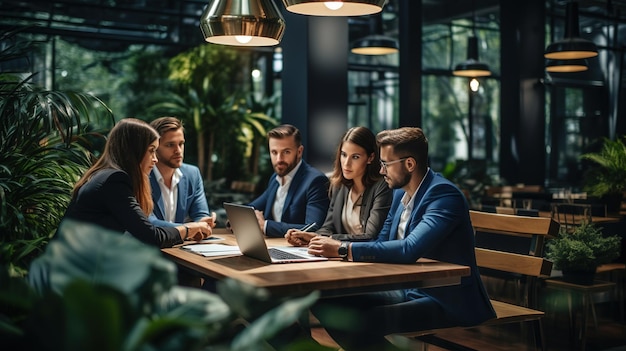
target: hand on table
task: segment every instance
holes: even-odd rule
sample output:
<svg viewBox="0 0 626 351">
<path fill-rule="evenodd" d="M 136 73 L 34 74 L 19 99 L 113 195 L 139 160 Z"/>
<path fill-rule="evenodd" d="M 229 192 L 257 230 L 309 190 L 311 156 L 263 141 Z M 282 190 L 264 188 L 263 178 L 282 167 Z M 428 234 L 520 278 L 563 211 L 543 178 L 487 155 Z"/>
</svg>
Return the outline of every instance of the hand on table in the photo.
<svg viewBox="0 0 626 351">
<path fill-rule="evenodd" d="M 284 236 L 288 243 L 294 246 L 307 246 L 313 237 L 318 235 L 314 233 L 301 231 L 297 229 L 289 229 Z"/>
<path fill-rule="evenodd" d="M 338 250 L 341 245 L 341 242 L 325 236 L 316 236 L 310 239 L 308 247 L 308 253 L 314 255 L 328 257 L 326 258 L 338 257 Z"/>
<path fill-rule="evenodd" d="M 191 240 L 198 241 L 208 238 L 212 233 L 212 227 L 207 222 L 203 221 L 195 222 L 184 223 L 188 230 L 187 240 Z"/>
<path fill-rule="evenodd" d="M 215 227 L 217 223 L 217 216 L 215 212 L 211 212 L 211 216 L 209 217 L 204 217 L 199 220 L 200 221 L 205 222 L 209 224 L 211 228 L 215 228 Z"/>
</svg>

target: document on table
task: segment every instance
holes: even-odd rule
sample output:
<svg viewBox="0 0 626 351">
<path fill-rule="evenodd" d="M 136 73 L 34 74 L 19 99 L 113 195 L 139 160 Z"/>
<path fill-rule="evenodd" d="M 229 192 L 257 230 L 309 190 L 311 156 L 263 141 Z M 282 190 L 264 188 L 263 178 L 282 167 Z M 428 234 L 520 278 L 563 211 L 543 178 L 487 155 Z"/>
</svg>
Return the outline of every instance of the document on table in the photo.
<svg viewBox="0 0 626 351">
<path fill-rule="evenodd" d="M 238 246 L 225 245 L 219 244 L 195 244 L 191 245 L 187 245 L 180 247 L 183 249 L 206 257 L 215 256 L 237 255 L 241 255 L 241 253 Z"/>
</svg>

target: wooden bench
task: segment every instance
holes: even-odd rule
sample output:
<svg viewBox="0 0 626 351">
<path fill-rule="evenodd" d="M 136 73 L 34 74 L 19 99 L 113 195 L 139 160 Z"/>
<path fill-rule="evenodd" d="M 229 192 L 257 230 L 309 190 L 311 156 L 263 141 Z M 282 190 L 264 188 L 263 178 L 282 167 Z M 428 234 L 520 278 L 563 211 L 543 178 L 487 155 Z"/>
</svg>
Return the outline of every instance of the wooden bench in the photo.
<svg viewBox="0 0 626 351">
<path fill-rule="evenodd" d="M 500 249 L 476 247 L 475 251 L 477 264 L 480 268 L 509 273 L 525 278 L 525 291 L 520 303 L 513 303 L 497 300 L 492 296 L 491 301 L 497 317 L 476 326 L 468 327 L 454 327 L 463 329 L 523 322 L 527 322 L 531 324 L 537 349 L 545 350 L 545 344 L 541 322 L 545 312 L 530 308 L 536 304 L 536 286 L 538 278 L 549 276 L 552 268 L 552 263 L 543 258 L 543 247 L 546 236 L 551 235 L 556 236 L 560 225 L 550 218 L 533 217 L 499 214 L 476 211 L 469 211 L 476 234 L 489 233 L 496 236 L 511 237 L 522 237 L 528 239 L 528 246 L 524 249 L 517 248 L 517 252 L 511 252 Z M 437 333 L 455 328 L 445 328 L 390 335 L 388 339 L 397 344 L 407 344 L 406 338 L 415 339 L 423 350 L 429 343 L 446 349 L 457 350 L 470 350 L 466 347 L 438 337 Z"/>
</svg>

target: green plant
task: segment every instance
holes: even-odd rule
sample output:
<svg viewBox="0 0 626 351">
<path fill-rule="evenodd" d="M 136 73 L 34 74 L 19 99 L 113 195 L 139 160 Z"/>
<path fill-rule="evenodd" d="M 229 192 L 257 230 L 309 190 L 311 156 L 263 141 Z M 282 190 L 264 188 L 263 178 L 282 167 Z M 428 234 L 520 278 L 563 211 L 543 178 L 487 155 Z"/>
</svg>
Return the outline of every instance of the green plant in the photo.
<svg viewBox="0 0 626 351">
<path fill-rule="evenodd" d="M 559 233 L 557 238 L 550 240 L 547 244 L 546 256 L 553 262 L 556 269 L 572 271 L 595 271 L 595 268 L 599 265 L 610 262 L 619 256 L 620 251 L 621 239 L 617 236 L 611 236 L 603 237 L 601 229 L 592 223 L 584 222 L 571 233 L 562 228 Z"/>
<path fill-rule="evenodd" d="M 589 169 L 585 176 L 585 181 L 584 190 L 591 195 L 600 197 L 605 195 L 616 194 L 621 195 L 626 189 L 626 146 L 624 142 L 626 135 L 613 141 L 607 138 L 605 138 L 600 151 L 588 153 L 581 155 L 581 159 L 592 161 L 594 166 Z"/>
<path fill-rule="evenodd" d="M 115 123 L 112 113 L 102 101 L 92 95 L 74 92 L 45 90 L 31 83 L 34 74 L 25 75 L 17 71 L 11 72 L 3 71 L 0 75 L 0 231 L 0 264 L 7 264 L 13 274 L 24 274 L 31 260 L 39 254 L 55 231 L 69 201 L 74 182 L 90 164 L 92 156 L 102 148 L 106 131 Z M 0 64 L 20 58 L 28 57 L 28 53 L 33 50 L 33 43 L 20 37 L 20 30 L 0 32 Z M 21 68 L 27 72 L 31 68 Z"/>
<path fill-rule="evenodd" d="M 146 245 L 129 236 L 125 236 L 88 224 L 64 220 L 55 239 L 50 242 L 44 254 L 32 263 L 27 281 L 20 277 L 9 277 L 6 271 L 0 272 L 0 337 L 4 345 L 11 345 L 16 349 L 59 350 L 121 350 L 266 350 L 270 348 L 266 341 L 285 327 L 290 325 L 317 300 L 317 292 L 298 298 L 288 299 L 274 299 L 264 290 L 244 285 L 231 279 L 218 283 L 218 295 L 203 290 L 176 285 L 176 266 L 161 255 L 158 249 Z M 302 350 L 326 350 L 312 341 L 307 343 L 297 340 Z"/>
</svg>

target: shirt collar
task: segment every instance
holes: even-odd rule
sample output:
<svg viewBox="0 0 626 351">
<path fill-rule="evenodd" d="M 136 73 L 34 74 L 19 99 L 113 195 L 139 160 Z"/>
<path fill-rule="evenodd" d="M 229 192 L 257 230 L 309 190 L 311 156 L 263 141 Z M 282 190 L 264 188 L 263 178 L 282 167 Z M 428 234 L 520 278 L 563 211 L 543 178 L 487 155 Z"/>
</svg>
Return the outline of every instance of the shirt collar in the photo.
<svg viewBox="0 0 626 351">
<path fill-rule="evenodd" d="M 410 195 L 409 194 L 405 192 L 405 193 L 402 198 L 401 201 L 404 207 L 412 210 L 414 203 L 415 196 L 421 187 L 427 175 L 430 168 L 428 168 L 427 171 L 421 181 L 414 193 Z"/>
<path fill-rule="evenodd" d="M 183 174 L 180 168 L 176 168 L 173 175 L 173 179 L 174 183 L 178 183 L 178 182 L 183 176 Z M 156 166 L 154 166 L 152 170 L 154 172 L 156 180 L 160 183 L 164 183 L 164 179 L 162 175 Z"/>
</svg>

